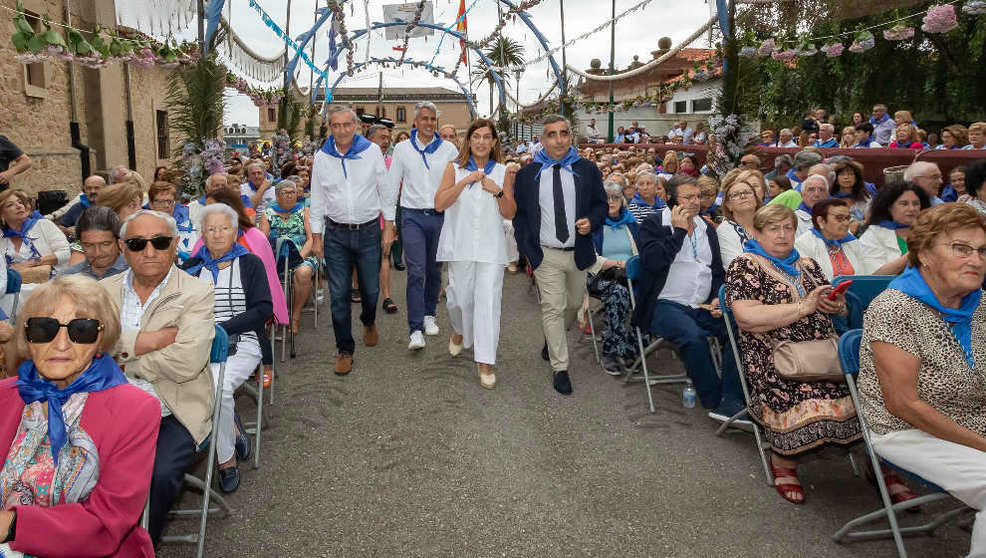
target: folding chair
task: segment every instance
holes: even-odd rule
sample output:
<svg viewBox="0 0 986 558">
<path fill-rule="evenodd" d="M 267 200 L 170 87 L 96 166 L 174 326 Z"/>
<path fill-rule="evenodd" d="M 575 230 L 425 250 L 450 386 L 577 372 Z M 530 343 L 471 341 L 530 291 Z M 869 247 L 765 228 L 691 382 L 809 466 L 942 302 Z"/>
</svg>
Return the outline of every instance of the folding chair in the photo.
<svg viewBox="0 0 986 558">
<path fill-rule="evenodd" d="M 278 274 L 282 282 L 282 288 L 289 311 L 293 310 L 293 297 L 294 293 L 293 282 L 293 270 L 292 263 L 297 263 L 301 258 L 300 253 L 294 243 L 283 237 L 278 237 L 274 240 L 274 247 L 275 261 L 278 266 Z M 281 362 L 285 361 L 285 354 L 290 344 L 290 355 L 292 359 L 296 357 L 294 332 L 289 324 L 283 324 L 282 329 Z"/>
<path fill-rule="evenodd" d="M 213 431 L 199 449 L 201 451 L 205 445 L 208 453 L 205 480 L 186 473 L 184 477 L 185 484 L 193 486 L 202 491 L 202 499 L 200 508 L 171 510 L 168 517 L 200 517 L 200 523 L 198 533 L 183 535 L 170 535 L 162 537 L 162 542 L 184 542 L 197 544 L 197 557 L 202 558 L 204 551 L 204 542 L 208 516 L 212 514 L 231 514 L 231 509 L 225 501 L 211 486 L 215 461 L 216 430 L 220 419 L 222 392 L 229 347 L 229 337 L 225 330 L 217 324 L 210 354 L 210 363 L 219 363 L 219 367 L 214 408 L 212 419 Z M 215 500 L 219 507 L 210 507 L 210 500 Z M 145 519 L 148 509 L 145 505 Z"/>
<path fill-rule="evenodd" d="M 257 470 L 260 466 L 261 431 L 263 426 L 263 399 L 265 387 L 263 378 L 264 368 L 263 361 L 258 365 L 256 373 L 257 379 L 255 387 L 248 382 L 244 382 L 239 389 L 255 400 L 256 404 L 256 419 L 252 422 L 246 422 L 243 424 L 244 430 L 244 434 L 254 436 L 253 461 L 253 468 Z M 273 385 L 273 367 L 272 365 L 271 386 Z"/>
<path fill-rule="evenodd" d="M 874 298 L 884 291 L 895 277 L 891 275 L 849 275 L 834 277 L 831 283 L 834 287 L 847 280 L 853 281 L 846 293 L 846 300 L 849 313 L 848 322 L 848 329 L 859 329 L 863 327 L 863 316 L 865 311 Z"/>
<path fill-rule="evenodd" d="M 882 474 L 875 474 L 883 506 L 882 509 L 864 515 L 849 521 L 832 536 L 833 540 L 838 543 L 893 536 L 899 557 L 906 558 L 907 554 L 903 541 L 903 536 L 918 534 L 933 534 L 936 529 L 961 514 L 975 511 L 965 505 L 943 512 L 922 525 L 901 527 L 897 519 L 897 513 L 921 505 L 952 498 L 949 494 L 936 485 L 878 456 L 872 447 L 871 436 L 863 414 L 857 412 L 867 453 L 869 454 L 874 471 L 879 472 L 881 462 L 888 465 L 934 490 L 934 493 L 893 505 Z M 859 351 L 862 334 L 862 329 L 854 329 L 842 335 L 839 342 L 839 358 L 847 381 L 854 406 L 860 410 L 860 399 L 854 377 L 859 369 Z M 885 518 L 889 523 L 889 529 L 855 530 L 860 526 Z"/>
<path fill-rule="evenodd" d="M 745 374 L 745 370 L 738 346 L 738 328 L 731 309 L 725 302 L 725 285 L 722 285 L 718 294 L 730 344 L 732 355 L 735 361 L 746 405 L 746 409 L 724 422 L 716 432 L 718 436 L 733 424 L 736 418 L 751 408 L 751 397 Z M 765 473 L 766 482 L 768 486 L 774 486 L 774 478 L 768 460 L 767 452 L 771 447 L 766 440 L 760 425 L 756 421 L 750 420 L 756 444 Z"/>
</svg>

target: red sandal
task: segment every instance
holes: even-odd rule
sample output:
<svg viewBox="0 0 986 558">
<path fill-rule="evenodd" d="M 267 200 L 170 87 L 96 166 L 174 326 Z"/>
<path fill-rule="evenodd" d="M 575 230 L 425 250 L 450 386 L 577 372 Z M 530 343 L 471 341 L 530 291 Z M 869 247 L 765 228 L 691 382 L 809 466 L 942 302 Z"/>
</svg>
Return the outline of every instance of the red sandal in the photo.
<svg viewBox="0 0 986 558">
<path fill-rule="evenodd" d="M 800 505 L 804 503 L 804 492 L 797 475 L 796 469 L 776 466 L 772 460 L 769 460 L 770 469 L 774 477 L 774 486 L 778 493 L 786 500 L 794 504 Z M 795 498 L 788 494 L 793 493 L 797 495 Z"/>
<path fill-rule="evenodd" d="M 887 488 L 892 504 L 895 505 L 912 500 L 918 497 L 903 481 L 896 472 L 891 469 L 881 466 L 882 473 L 884 482 Z M 877 486 L 876 478 L 873 474 L 872 469 L 867 468 L 867 479 L 875 486 Z M 921 506 L 914 506 L 905 510 L 910 513 L 917 513 L 921 511 Z"/>
</svg>

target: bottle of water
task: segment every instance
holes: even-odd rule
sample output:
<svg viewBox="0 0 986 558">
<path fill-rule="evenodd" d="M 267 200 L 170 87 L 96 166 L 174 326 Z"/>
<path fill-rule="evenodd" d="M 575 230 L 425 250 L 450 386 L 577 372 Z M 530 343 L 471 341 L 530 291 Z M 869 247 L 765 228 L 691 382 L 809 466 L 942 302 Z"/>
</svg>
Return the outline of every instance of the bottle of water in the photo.
<svg viewBox="0 0 986 558">
<path fill-rule="evenodd" d="M 689 380 L 686 385 L 683 391 L 682 396 L 682 403 L 684 408 L 694 408 L 696 404 L 696 392 L 691 381 Z"/>
</svg>

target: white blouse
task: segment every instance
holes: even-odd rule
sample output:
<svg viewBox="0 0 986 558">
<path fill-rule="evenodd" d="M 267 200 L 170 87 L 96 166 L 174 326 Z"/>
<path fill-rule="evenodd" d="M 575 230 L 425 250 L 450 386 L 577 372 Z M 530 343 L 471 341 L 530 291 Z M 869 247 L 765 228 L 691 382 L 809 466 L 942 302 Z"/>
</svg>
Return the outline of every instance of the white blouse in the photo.
<svg viewBox="0 0 986 558">
<path fill-rule="evenodd" d="M 863 258 L 874 269 L 899 258 L 902 254 L 898 242 L 898 238 L 895 230 L 876 225 L 872 225 L 860 236 L 859 240 Z"/>
<path fill-rule="evenodd" d="M 796 238 L 795 247 L 802 257 L 808 257 L 816 261 L 827 278 L 831 281 L 834 276 L 834 270 L 826 243 L 810 231 Z M 842 244 L 842 250 L 854 270 L 855 275 L 871 275 L 876 268 L 871 266 L 871 261 L 864 257 L 862 247 L 858 239 Z"/>
<path fill-rule="evenodd" d="M 60 270 L 67 265 L 71 254 L 70 246 L 65 236 L 52 221 L 45 219 L 39 219 L 27 234 L 28 239 L 21 242 L 20 250 L 15 249 L 12 238 L 0 237 L 0 250 L 12 264 L 21 263 L 30 260 L 34 257 L 40 257 L 55 255 L 57 259 L 56 270 Z"/>
<path fill-rule="evenodd" d="M 718 238 L 723 268 L 727 270 L 731 262 L 744 251 L 744 244 L 746 239 L 742 238 L 737 228 L 743 229 L 742 225 L 725 219 L 716 229 L 716 233 Z M 753 238 L 751 231 L 746 231 L 747 238 Z"/>
<path fill-rule="evenodd" d="M 506 238 L 503 232 L 503 218 L 499 210 L 498 202 L 491 193 L 484 191 L 478 182 L 465 187 L 452 205 L 444 211 L 444 222 L 440 236 L 437 253 L 437 261 L 467 261 L 508 265 Z M 492 171 L 487 176 L 499 186 L 503 186 L 506 168 L 503 164 L 497 163 Z M 456 184 L 472 172 L 459 167 L 453 163 Z"/>
</svg>

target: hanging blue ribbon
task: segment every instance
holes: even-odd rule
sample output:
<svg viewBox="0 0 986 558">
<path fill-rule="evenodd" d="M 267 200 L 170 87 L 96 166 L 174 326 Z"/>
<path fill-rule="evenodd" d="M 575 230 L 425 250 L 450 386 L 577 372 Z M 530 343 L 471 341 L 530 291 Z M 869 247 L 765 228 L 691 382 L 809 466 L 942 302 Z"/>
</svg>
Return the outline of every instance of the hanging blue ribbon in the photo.
<svg viewBox="0 0 986 558">
<path fill-rule="evenodd" d="M 220 22 L 222 9 L 224 5 L 225 0 L 210 0 L 205 8 L 205 15 L 207 22 L 203 47 L 203 56 L 207 55 L 210 42 L 212 37 L 216 31 Z"/>
<path fill-rule="evenodd" d="M 732 31 L 729 24 L 729 17 L 728 4 L 727 0 L 716 0 L 716 4 L 718 21 L 722 35 L 725 40 L 732 40 Z"/>
<path fill-rule="evenodd" d="M 327 74 L 315 65 L 302 47 L 282 30 L 255 0 L 249 0 L 249 5 L 259 13 L 264 24 L 274 32 L 280 39 L 284 41 L 285 45 L 297 54 L 315 74 L 323 78 L 327 78 Z"/>
<path fill-rule="evenodd" d="M 416 128 L 410 132 L 410 144 L 421 156 L 424 162 L 426 168 L 430 170 L 430 167 L 427 160 L 426 154 L 432 154 L 440 147 L 443 141 L 437 133 L 433 136 L 433 140 L 423 150 L 417 147 L 417 135 L 418 129 Z"/>
<path fill-rule="evenodd" d="M 53 460 L 57 467 L 60 450 L 68 440 L 62 408 L 72 394 L 86 392 L 90 393 L 104 390 L 127 383 L 126 377 L 107 352 L 93 359 L 90 365 L 71 383 L 60 390 L 52 381 L 40 377 L 32 359 L 23 363 L 17 368 L 18 375 L 17 386 L 19 395 L 26 405 L 35 401 L 48 402 L 48 434 Z"/>
<path fill-rule="evenodd" d="M 185 271 L 190 275 L 197 276 L 202 268 L 208 268 L 212 273 L 214 284 L 218 283 L 219 264 L 226 261 L 230 261 L 249 253 L 247 249 L 241 245 L 234 242 L 231 250 L 222 256 L 216 259 L 212 259 L 209 250 L 203 245 L 194 256 L 202 261 L 198 264 L 190 267 Z"/>
<path fill-rule="evenodd" d="M 328 34 L 329 44 L 329 58 L 330 62 L 329 67 L 334 71 L 338 71 L 338 57 L 334 55 L 338 49 L 336 39 L 337 34 L 335 28 L 335 20 L 336 22 L 334 12 L 329 22 L 330 26 Z"/>
<path fill-rule="evenodd" d="M 335 140 L 334 136 L 330 136 L 322 146 L 321 151 L 332 157 L 340 158 L 345 177 L 348 178 L 348 173 L 345 163 L 346 159 L 353 160 L 358 160 L 362 158 L 358 155 L 374 144 L 359 134 L 355 134 L 352 144 L 346 154 L 340 154 L 335 147 Z"/>
</svg>

